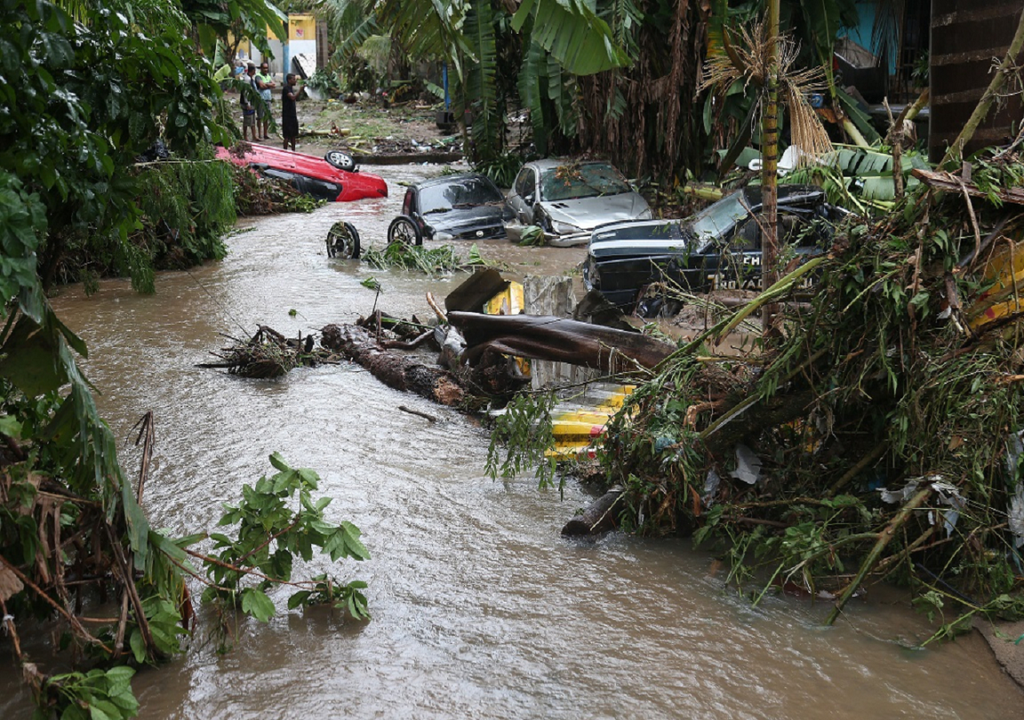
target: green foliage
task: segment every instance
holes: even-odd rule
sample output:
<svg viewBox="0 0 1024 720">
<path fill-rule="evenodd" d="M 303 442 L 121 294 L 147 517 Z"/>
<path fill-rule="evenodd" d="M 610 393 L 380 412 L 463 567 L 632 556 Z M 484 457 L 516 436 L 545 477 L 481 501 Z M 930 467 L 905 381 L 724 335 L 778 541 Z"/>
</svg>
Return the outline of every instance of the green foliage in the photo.
<svg viewBox="0 0 1024 720">
<path fill-rule="evenodd" d="M 835 152 L 823 158 L 821 164 L 814 164 L 794 170 L 786 176 L 785 183 L 813 183 L 822 186 L 828 194 L 830 201 L 844 207 L 864 213 L 870 209 L 874 210 L 891 208 L 895 199 L 894 171 L 892 154 L 884 149 L 869 149 L 837 145 Z M 926 169 L 930 167 L 924 157 L 915 151 L 902 154 L 900 171 L 906 192 L 920 186 L 920 182 L 911 174 L 914 169 Z"/>
<path fill-rule="evenodd" d="M 531 225 L 524 228 L 521 233 L 519 246 L 542 246 L 546 244 L 546 238 L 543 228 L 536 225 Z"/>
<path fill-rule="evenodd" d="M 999 196 L 999 192 L 1005 189 L 1019 188 L 1024 185 L 1024 166 L 1011 162 L 994 162 L 982 155 L 972 159 L 972 180 L 975 186 L 985 194 L 988 201 L 996 207 L 1002 207 L 1003 201 Z"/>
<path fill-rule="evenodd" d="M 416 270 L 431 276 L 448 273 L 471 266 L 484 263 L 475 245 L 471 248 L 469 257 L 465 260 L 461 259 L 452 245 L 446 244 L 431 248 L 395 242 L 381 248 L 371 247 L 363 252 L 362 259 L 372 267 L 380 269 L 397 268 Z"/>
<path fill-rule="evenodd" d="M 18 80 L 0 81 L 0 101 L 9 110 L 0 116 L 0 174 L 17 175 L 27 193 L 45 207 L 48 231 L 39 246 L 40 270 L 44 286 L 53 282 L 70 243 L 80 243 L 86 254 L 93 252 L 104 262 L 139 266 L 139 255 L 127 238 L 138 229 L 142 210 L 136 200 L 143 194 L 128 167 L 160 136 L 172 151 L 187 153 L 209 142 L 227 139 L 227 133 L 217 121 L 220 93 L 208 63 L 199 57 L 184 63 L 183 58 L 192 58 L 185 16 L 172 8 L 163 13 L 148 33 L 139 33 L 129 14 L 92 10 L 86 23 L 76 23 L 57 6 L 4 0 L 0 5 L 0 26 L 21 28 L 21 32 L 5 34 L 0 55 L 0 77 Z"/>
<path fill-rule="evenodd" d="M 37 194 L 27 192 L 18 177 L 0 169 L 0 246 L 4 250 L 0 256 L 0 306 L 5 307 L 19 296 L 30 314 L 37 322 L 41 319 L 38 299 L 31 300 L 28 295 L 38 293 L 38 282 L 36 262 L 36 251 L 45 232 L 46 224 L 45 209 Z"/>
<path fill-rule="evenodd" d="M 306 86 L 328 97 L 335 97 L 341 92 L 341 87 L 336 74 L 323 68 L 318 67 L 316 71 L 306 81 Z"/>
<path fill-rule="evenodd" d="M 526 470 L 535 470 L 540 488 L 552 486 L 557 462 L 545 454 L 555 445 L 550 412 L 558 398 L 552 393 L 533 395 L 519 395 L 495 418 L 486 464 L 486 471 L 494 480 L 499 476 L 507 479 L 515 477 Z M 559 484 L 560 490 L 565 479 L 560 479 Z"/>
<path fill-rule="evenodd" d="M 101 237 L 93 234 L 70 233 L 65 239 L 65 249 L 58 271 L 59 278 L 64 282 L 84 280 L 86 272 L 93 277 L 128 276 L 137 291 L 154 293 L 154 270 L 187 269 L 210 259 L 221 260 L 227 252 L 222 238 L 237 218 L 232 188 L 233 168 L 225 162 L 181 162 L 171 161 L 141 166 L 132 178 L 138 193 L 136 208 L 140 214 L 136 229 L 123 241 L 114 236 Z"/>
<path fill-rule="evenodd" d="M 466 36 L 474 48 L 477 61 L 466 68 L 463 86 L 468 100 L 462 103 L 463 109 L 473 112 L 471 158 L 494 159 L 500 155 L 504 145 L 504 112 L 498 101 L 496 84 L 497 56 L 494 22 L 490 0 L 473 0 L 469 5 L 465 26 Z"/>
<path fill-rule="evenodd" d="M 588 75 L 628 65 L 630 60 L 625 51 L 614 43 L 607 23 L 595 15 L 591 7 L 577 0 L 528 0 L 520 5 L 512 20 L 512 27 L 518 32 L 532 14 L 533 25 L 530 40 L 550 53 L 567 71 L 576 75 Z"/>
<path fill-rule="evenodd" d="M 79 253 L 91 278 L 106 266 L 128 271 L 139 287 L 151 287 L 153 262 L 179 255 L 187 262 L 223 254 L 218 231 L 234 217 L 226 164 L 163 164 L 135 170 L 135 158 L 161 136 L 180 158 L 230 137 L 222 97 L 209 64 L 194 51 L 192 18 L 209 11 L 197 31 L 202 40 L 211 28 L 248 14 L 261 34 L 275 13 L 262 0 L 241 0 L 226 7 L 198 4 L 153 3 L 137 6 L 77 5 L 76 19 L 54 4 L 0 0 L 0 25 L 18 30 L 0 34 L 0 279 L 3 327 L 0 333 L 0 432 L 6 437 L 0 507 L 0 556 L 33 580 L 5 603 L 15 618 L 47 617 L 68 628 L 59 650 L 97 664 L 93 671 L 49 677 L 32 665 L 41 713 L 56 710 L 63 717 L 131 717 L 138 711 L 129 686 L 132 669 L 117 665 L 159 661 L 178 651 L 189 603 L 184 574 L 192 571 L 185 548 L 199 538 L 172 540 L 152 530 L 118 461 L 115 439 L 97 412 L 90 385 L 78 368 L 76 355 L 86 356 L 86 345 L 58 320 L 43 294 L 70 254 Z M 305 540 L 282 539 L 298 552 L 322 540 L 327 556 L 367 557 L 354 525 L 333 526 L 318 515 L 328 503 L 322 500 L 304 509 Z M 66 607 L 75 599 L 88 605 L 96 597 L 131 598 L 122 627 L 92 630 L 53 609 Z M 363 584 L 339 585 L 323 578 L 309 587 L 342 603 L 359 618 L 367 615 Z M 269 615 L 262 588 L 238 584 L 240 602 L 258 618 Z M 290 570 L 290 549 L 275 545 L 274 567 Z M 131 654 L 126 655 L 109 642 L 122 631 Z M 69 589 L 65 577 L 79 582 Z"/>
<path fill-rule="evenodd" d="M 113 720 L 133 718 L 137 716 L 139 705 L 131 690 L 131 679 L 136 670 L 125 666 L 118 666 L 108 670 L 94 669 L 86 673 L 75 672 L 52 676 L 43 683 L 40 689 L 41 703 L 34 716 L 40 720 L 57 715 L 62 720 Z"/>
<path fill-rule="evenodd" d="M 269 460 L 278 472 L 270 477 L 263 477 L 253 486 L 243 486 L 243 500 L 237 505 L 225 505 L 226 512 L 218 522 L 218 526 L 238 525 L 235 537 L 213 532 L 210 537 L 214 542 L 214 557 L 205 561 L 207 575 L 211 583 L 203 593 L 204 600 L 226 603 L 261 621 L 268 621 L 275 613 L 275 606 L 265 592 L 273 585 L 290 583 L 295 555 L 307 562 L 313 560 L 315 550 L 335 561 L 348 557 L 362 562 L 371 556 L 360 539 L 361 531 L 347 520 L 334 525 L 325 519 L 324 512 L 331 498 L 312 499 L 312 491 L 317 489 L 319 478 L 313 470 L 290 468 L 276 452 Z M 350 610 L 357 619 L 368 619 L 365 598 L 358 591 L 366 586 L 362 583 L 345 585 L 321 575 L 314 580 L 312 590 L 301 590 L 289 599 L 289 608 L 321 602 L 333 602 L 338 607 Z M 245 581 L 254 576 L 260 579 L 256 585 L 245 585 Z"/>
</svg>

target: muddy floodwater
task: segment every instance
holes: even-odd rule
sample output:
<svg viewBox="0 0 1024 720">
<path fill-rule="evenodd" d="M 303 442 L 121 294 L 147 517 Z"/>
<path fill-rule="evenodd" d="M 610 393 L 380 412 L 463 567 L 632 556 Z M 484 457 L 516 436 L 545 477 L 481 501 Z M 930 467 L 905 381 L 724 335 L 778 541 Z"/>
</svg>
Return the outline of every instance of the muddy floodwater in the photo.
<svg viewBox="0 0 1024 720">
<path fill-rule="evenodd" d="M 143 718 L 546 718 L 853 718 L 1022 718 L 1024 698 L 974 634 L 924 650 L 911 649 L 935 630 L 896 593 L 873 590 L 832 629 L 820 626 L 830 607 L 787 596 L 768 596 L 756 608 L 728 588 L 711 555 L 694 549 L 688 540 L 644 540 L 613 533 L 594 542 L 566 541 L 558 531 L 588 497 L 571 483 L 564 494 L 538 490 L 532 478 L 493 482 L 483 471 L 490 437 L 477 420 L 388 388 L 355 365 L 299 369 L 274 382 L 242 379 L 195 365 L 262 323 L 292 337 L 369 314 L 374 304 L 393 315 L 431 317 L 424 292 L 443 298 L 463 277 L 435 280 L 326 257 L 324 236 L 335 221 L 346 218 L 359 229 L 364 245 L 384 245 L 387 223 L 399 212 L 404 183 L 439 172 L 435 166 L 366 167 L 389 180 L 390 198 L 328 206 L 313 213 L 244 220 L 228 240 L 228 258 L 200 269 L 160 275 L 155 296 L 139 296 L 122 281 L 105 282 L 92 298 L 71 287 L 53 301 L 60 317 L 87 341 L 91 355 L 84 365 L 127 463 L 135 468 L 130 429 L 145 411 L 156 415 L 157 446 L 143 501 L 154 525 L 180 535 L 213 527 L 223 503 L 237 500 L 241 486 L 273 472 L 267 457 L 278 450 L 291 465 L 316 469 L 332 520 L 348 519 L 360 527 L 373 559 L 329 568 L 339 579 L 365 579 L 372 621 L 358 624 L 326 609 L 286 613 L 283 592 L 276 595 L 280 612 L 269 624 L 246 622 L 231 653 L 196 638 L 188 652 L 162 669 L 141 671 L 134 683 Z M 503 241 L 480 243 L 484 257 L 505 263 L 511 275 L 575 272 L 583 249 L 523 249 Z M 25 700 L 8 657 L 0 681 L 0 706 L 8 717 L 25 716 Z M 296 577 L 329 570 L 320 560 L 296 570 Z M 372 274 L 384 288 L 379 296 L 359 283 Z M 398 409 L 402 405 L 438 418 L 436 423 Z"/>
</svg>

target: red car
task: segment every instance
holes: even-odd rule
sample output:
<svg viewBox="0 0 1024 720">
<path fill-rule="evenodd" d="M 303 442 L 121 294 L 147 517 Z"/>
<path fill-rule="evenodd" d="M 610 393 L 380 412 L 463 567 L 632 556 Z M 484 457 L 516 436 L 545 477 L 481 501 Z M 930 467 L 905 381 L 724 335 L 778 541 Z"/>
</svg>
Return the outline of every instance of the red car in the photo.
<svg viewBox="0 0 1024 720">
<path fill-rule="evenodd" d="M 359 172 L 351 156 L 336 150 L 330 151 L 322 158 L 292 151 L 254 144 L 246 146 L 243 155 L 235 150 L 219 146 L 216 152 L 219 159 L 227 160 L 241 167 L 249 167 L 263 175 L 288 181 L 298 190 L 320 199 L 343 202 L 369 198 L 387 197 L 388 193 L 386 182 L 378 176 Z"/>
</svg>

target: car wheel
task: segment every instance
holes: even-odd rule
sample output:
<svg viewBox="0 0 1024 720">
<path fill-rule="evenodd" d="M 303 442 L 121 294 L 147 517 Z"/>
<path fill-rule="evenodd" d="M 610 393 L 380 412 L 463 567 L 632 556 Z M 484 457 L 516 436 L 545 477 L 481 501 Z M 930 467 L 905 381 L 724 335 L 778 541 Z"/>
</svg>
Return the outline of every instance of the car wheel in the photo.
<svg viewBox="0 0 1024 720">
<path fill-rule="evenodd" d="M 356 259 L 360 257 L 361 246 L 358 231 L 351 223 L 340 221 L 334 224 L 328 232 L 326 244 L 328 257 L 335 257 Z"/>
<path fill-rule="evenodd" d="M 410 246 L 414 245 L 418 246 L 422 245 L 423 237 L 421 231 L 411 219 L 405 216 L 399 216 L 392 221 L 388 229 L 388 240 L 389 244 L 396 243 L 401 243 Z"/>
<path fill-rule="evenodd" d="M 352 156 L 339 150 L 331 150 L 324 155 L 324 160 L 334 167 L 349 172 L 355 172 L 357 168 L 356 162 Z"/>
</svg>

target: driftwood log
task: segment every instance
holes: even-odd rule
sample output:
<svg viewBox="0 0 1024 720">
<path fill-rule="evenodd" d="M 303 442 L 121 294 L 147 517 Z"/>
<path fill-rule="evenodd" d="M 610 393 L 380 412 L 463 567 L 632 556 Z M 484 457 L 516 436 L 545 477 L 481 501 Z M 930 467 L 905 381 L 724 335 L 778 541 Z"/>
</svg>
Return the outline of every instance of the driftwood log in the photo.
<svg viewBox="0 0 1024 720">
<path fill-rule="evenodd" d="M 615 529 L 618 524 L 617 520 L 619 512 L 615 505 L 622 493 L 622 489 L 613 489 L 603 495 L 594 502 L 580 515 L 574 517 L 566 523 L 561 532 L 565 536 L 573 536 L 594 535 Z"/>
<path fill-rule="evenodd" d="M 378 341 L 371 330 L 353 325 L 329 325 L 322 329 L 321 344 L 366 368 L 378 379 L 393 388 L 414 393 L 445 406 L 457 406 L 464 400 L 464 392 L 454 377 L 446 370 L 421 364 L 400 355 L 388 352 Z"/>
<path fill-rule="evenodd" d="M 577 364 L 611 373 L 628 371 L 638 365 L 647 368 L 655 367 L 675 350 L 674 346 L 636 332 L 630 332 L 558 317 L 521 315 L 497 316 L 463 312 L 449 312 L 448 321 L 461 331 L 466 341 L 465 360 L 474 365 L 489 350 L 527 358 Z"/>
</svg>

